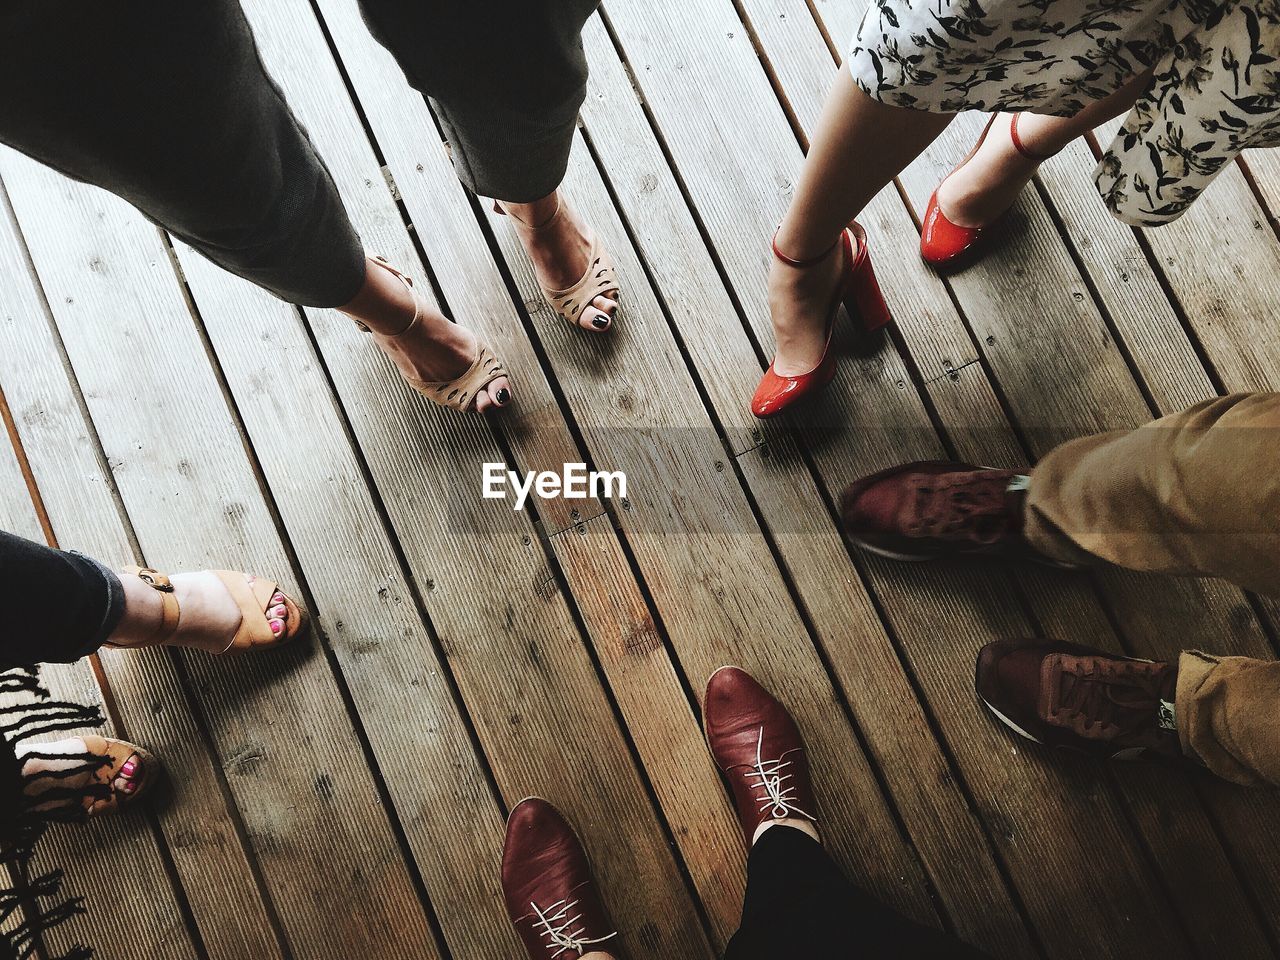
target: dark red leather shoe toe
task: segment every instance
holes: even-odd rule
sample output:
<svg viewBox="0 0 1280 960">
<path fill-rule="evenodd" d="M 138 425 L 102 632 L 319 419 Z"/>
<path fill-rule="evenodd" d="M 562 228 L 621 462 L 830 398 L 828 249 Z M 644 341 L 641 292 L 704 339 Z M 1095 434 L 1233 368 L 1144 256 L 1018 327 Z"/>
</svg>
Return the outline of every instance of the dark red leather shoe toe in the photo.
<svg viewBox="0 0 1280 960">
<path fill-rule="evenodd" d="M 1071 566 L 1043 555 L 1032 548 L 1023 534 L 1025 500 L 1029 474 L 943 461 L 919 461 L 887 469 L 851 483 L 841 494 L 840 511 L 845 535 L 857 547 L 894 560 L 921 561 L 949 555 L 976 554 L 1030 559 L 1065 568 Z"/>
<path fill-rule="evenodd" d="M 743 670 L 736 667 L 722 667 L 710 677 L 704 700 L 704 721 L 709 749 L 729 784 L 748 848 L 761 824 L 769 820 L 800 819 L 816 822 L 816 808 L 805 749 L 800 733 L 787 709 Z"/>
<path fill-rule="evenodd" d="M 552 805 L 540 798 L 530 798 L 517 805 L 509 817 L 502 859 L 502 886 L 509 914 L 532 960 L 575 960 L 598 949 L 616 935 L 601 902 L 585 852 L 572 828 Z"/>
</svg>

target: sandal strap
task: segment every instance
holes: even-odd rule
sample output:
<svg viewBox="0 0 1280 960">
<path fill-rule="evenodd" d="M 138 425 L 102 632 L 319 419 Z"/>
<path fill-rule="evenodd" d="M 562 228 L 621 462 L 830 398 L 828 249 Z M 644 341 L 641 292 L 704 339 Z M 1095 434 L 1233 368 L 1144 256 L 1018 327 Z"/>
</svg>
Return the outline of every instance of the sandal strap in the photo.
<svg viewBox="0 0 1280 960">
<path fill-rule="evenodd" d="M 1018 132 L 1018 123 L 1021 113 L 1014 113 L 1011 119 L 1010 134 L 1013 145 L 1020 154 L 1033 162 L 1042 163 L 1056 156 L 1056 152 L 1052 154 L 1041 154 L 1026 147 Z"/>
<path fill-rule="evenodd" d="M 588 267 L 582 278 L 570 288 L 558 290 L 539 285 L 545 298 L 557 314 L 573 326 L 578 326 L 581 315 L 595 298 L 609 291 L 620 291 L 617 271 L 611 258 L 597 237 L 593 234 Z"/>
<path fill-rule="evenodd" d="M 251 584 L 242 571 L 212 570 L 213 574 L 220 580 L 240 610 L 241 622 L 235 634 L 225 648 L 218 653 L 225 653 L 231 650 L 274 644 L 282 639 L 271 631 L 266 612 L 278 587 L 276 583 L 262 578 L 255 578 Z"/>
<path fill-rule="evenodd" d="M 393 266 L 381 255 L 368 254 L 367 259 L 393 275 L 403 284 L 413 300 L 415 311 L 413 318 L 404 329 L 394 334 L 382 335 L 390 339 L 394 339 L 409 333 L 419 322 L 422 312 L 421 302 L 416 293 L 412 279 Z M 352 318 L 356 326 L 364 333 L 371 333 L 370 328 L 362 322 Z"/>
<path fill-rule="evenodd" d="M 780 225 L 771 239 L 771 248 L 774 255 L 781 262 L 794 268 L 804 269 L 815 265 L 825 260 L 839 245 L 843 239 L 843 233 L 827 248 L 819 254 L 809 258 L 801 259 L 792 258 L 781 251 L 777 244 L 777 235 L 780 230 Z"/>
<path fill-rule="evenodd" d="M 532 231 L 540 230 L 549 226 L 559 218 L 564 208 L 563 202 L 557 197 L 557 205 L 555 211 L 541 223 L 531 224 L 505 209 L 500 200 L 494 199 L 493 204 L 494 211 L 499 215 L 506 216 Z"/>
<path fill-rule="evenodd" d="M 121 571 L 126 575 L 135 576 L 161 594 L 162 604 L 162 619 L 151 635 L 141 642 L 132 644 L 122 644 L 108 643 L 103 645 L 117 649 L 140 649 L 163 645 L 177 633 L 181 617 L 181 610 L 169 577 L 165 574 L 153 568 L 134 566 L 127 566 Z"/>
<path fill-rule="evenodd" d="M 406 378 L 407 382 L 418 392 L 438 405 L 464 411 L 477 393 L 495 379 L 507 376 L 507 372 L 492 350 L 485 344 L 481 343 L 475 360 L 465 373 L 452 380 L 429 382 Z"/>
</svg>

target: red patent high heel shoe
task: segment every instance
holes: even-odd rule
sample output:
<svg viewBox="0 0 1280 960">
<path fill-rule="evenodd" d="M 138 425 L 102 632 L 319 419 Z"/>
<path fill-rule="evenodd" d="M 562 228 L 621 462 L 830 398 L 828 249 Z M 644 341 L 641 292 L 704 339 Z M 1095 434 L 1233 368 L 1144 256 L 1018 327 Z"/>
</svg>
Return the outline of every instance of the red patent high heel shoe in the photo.
<svg viewBox="0 0 1280 960">
<path fill-rule="evenodd" d="M 835 377 L 836 360 L 830 349 L 834 324 L 840 305 L 844 304 L 851 320 L 859 329 L 859 338 L 869 347 L 875 337 L 892 319 L 882 295 L 869 258 L 866 234 L 861 226 L 855 223 L 850 225 L 832 247 L 812 259 L 796 260 L 778 250 L 775 236 L 771 244 L 774 256 L 787 266 L 802 269 L 818 264 L 839 247 L 843 258 L 844 268 L 827 312 L 825 323 L 826 337 L 822 358 L 812 371 L 794 376 L 783 376 L 777 373 L 772 362 L 760 382 L 751 403 L 751 411 L 757 418 L 766 419 L 777 415 L 793 404 L 826 386 Z"/>
<path fill-rule="evenodd" d="M 922 258 L 931 265 L 938 267 L 952 265 L 975 250 L 987 229 L 1000 219 L 984 226 L 966 227 L 950 221 L 942 211 L 938 202 L 939 185 L 929 199 L 923 223 L 920 246 Z M 1051 155 L 1042 155 L 1028 149 L 1018 134 L 1017 125 L 1020 114 L 1012 114 L 1010 134 L 1013 145 L 1020 154 L 1038 164 L 1050 159 Z M 942 182 L 969 163 L 981 148 L 999 114 L 993 113 L 971 153 Z"/>
</svg>

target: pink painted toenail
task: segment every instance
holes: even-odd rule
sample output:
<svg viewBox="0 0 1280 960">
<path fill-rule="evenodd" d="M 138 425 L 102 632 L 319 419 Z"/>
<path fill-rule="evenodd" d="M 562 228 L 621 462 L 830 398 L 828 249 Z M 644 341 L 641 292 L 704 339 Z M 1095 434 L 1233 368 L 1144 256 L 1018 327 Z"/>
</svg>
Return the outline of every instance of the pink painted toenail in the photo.
<svg viewBox="0 0 1280 960">
<path fill-rule="evenodd" d="M 285 599 L 283 594 L 277 591 L 272 598 L 272 604 L 283 604 Z"/>
<path fill-rule="evenodd" d="M 276 619 L 269 620 L 269 625 L 273 633 L 278 635 L 283 631 L 284 625 L 283 621 Z"/>
<path fill-rule="evenodd" d="M 138 789 L 138 784 L 133 781 L 126 781 L 122 788 L 123 792 L 130 794 L 134 793 Z"/>
<path fill-rule="evenodd" d="M 120 770 L 121 775 L 127 778 L 132 777 L 137 767 L 137 763 L 135 759 L 131 758 L 123 764 Z"/>
<path fill-rule="evenodd" d="M 281 618 L 285 617 L 288 611 L 286 606 L 282 603 L 273 608 L 272 613 L 275 616 Z"/>
</svg>

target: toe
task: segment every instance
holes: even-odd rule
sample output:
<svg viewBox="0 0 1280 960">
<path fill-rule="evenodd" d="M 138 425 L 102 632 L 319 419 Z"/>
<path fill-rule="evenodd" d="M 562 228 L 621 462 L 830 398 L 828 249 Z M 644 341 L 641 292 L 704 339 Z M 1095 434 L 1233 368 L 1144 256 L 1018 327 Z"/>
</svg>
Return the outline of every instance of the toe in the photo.
<svg viewBox="0 0 1280 960">
<path fill-rule="evenodd" d="M 137 754 L 133 754 L 121 766 L 112 782 L 113 789 L 118 793 L 127 796 L 133 794 L 138 790 L 144 776 L 144 766 L 142 758 Z"/>
<path fill-rule="evenodd" d="M 608 330 L 612 322 L 610 316 L 594 305 L 601 298 L 597 298 L 592 305 L 585 308 L 580 315 L 579 324 L 585 329 L 598 333 Z"/>
<path fill-rule="evenodd" d="M 592 304 L 605 313 L 612 319 L 616 319 L 616 315 L 619 308 L 619 293 L 615 290 L 609 290 L 595 297 Z"/>
<path fill-rule="evenodd" d="M 476 412 L 483 414 L 492 406 L 494 402 L 492 397 L 486 389 L 482 389 L 477 392 L 473 402 L 473 406 Z"/>
<path fill-rule="evenodd" d="M 488 384 L 485 390 L 494 405 L 498 407 L 503 407 L 510 403 L 511 399 L 511 394 L 510 385 L 506 377 L 500 377 Z"/>
</svg>

